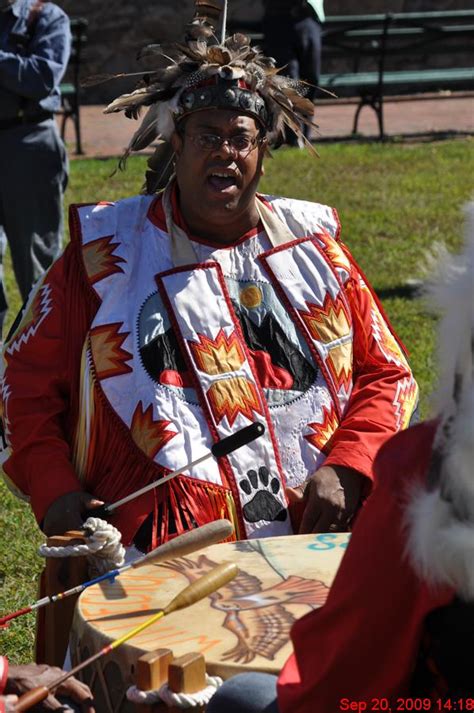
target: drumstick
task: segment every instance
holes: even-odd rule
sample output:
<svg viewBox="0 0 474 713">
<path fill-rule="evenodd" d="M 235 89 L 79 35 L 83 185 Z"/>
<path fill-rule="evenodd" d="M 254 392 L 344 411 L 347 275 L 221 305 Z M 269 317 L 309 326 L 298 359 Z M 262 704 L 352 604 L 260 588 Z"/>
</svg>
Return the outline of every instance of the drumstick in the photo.
<svg viewBox="0 0 474 713">
<path fill-rule="evenodd" d="M 124 504 L 165 483 L 186 471 L 208 459 L 212 456 L 219 458 L 225 456 L 261 436 L 265 431 L 265 426 L 261 423 L 256 422 L 237 431 L 231 435 L 217 442 L 213 445 L 208 453 L 165 476 L 147 485 L 112 504 L 106 504 L 95 509 L 88 510 L 86 515 L 93 517 L 105 517 Z"/>
<path fill-rule="evenodd" d="M 233 526 L 229 520 L 223 519 L 214 521 L 203 526 L 184 533 L 178 536 L 147 554 L 139 557 L 129 563 L 83 583 L 63 592 L 45 597 L 28 606 L 10 614 L 0 617 L 0 628 L 7 628 L 9 621 L 70 596 L 80 593 L 87 588 L 106 580 L 114 581 L 116 577 L 131 568 L 137 568 L 141 566 L 187 555 L 197 550 L 204 548 L 228 538 L 234 531 Z"/>
<path fill-rule="evenodd" d="M 132 629 L 127 633 L 104 647 L 99 651 L 60 677 L 47 687 L 42 685 L 22 695 L 13 710 L 17 712 L 25 711 L 44 700 L 53 691 L 71 676 L 76 674 L 91 663 L 106 655 L 168 614 L 190 606 L 209 595 L 235 578 L 239 571 L 236 564 L 228 562 L 218 565 L 184 589 L 164 608 L 141 624 Z"/>
</svg>

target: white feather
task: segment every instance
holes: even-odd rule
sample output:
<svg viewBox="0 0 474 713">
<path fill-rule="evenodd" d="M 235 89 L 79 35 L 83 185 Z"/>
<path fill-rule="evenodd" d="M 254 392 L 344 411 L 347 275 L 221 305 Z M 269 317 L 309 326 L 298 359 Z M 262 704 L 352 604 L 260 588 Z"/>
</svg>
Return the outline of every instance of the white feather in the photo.
<svg viewBox="0 0 474 713">
<path fill-rule="evenodd" d="M 221 44 L 224 45 L 225 43 L 226 37 L 227 23 L 228 1 L 224 0 L 224 3 L 222 15 L 221 40 Z"/>
<path fill-rule="evenodd" d="M 453 415 L 455 407 L 453 397 L 455 374 L 462 374 L 465 388 L 472 384 L 472 342 L 474 334 L 474 203 L 470 203 L 465 208 L 466 221 L 464 249 L 458 256 L 449 256 L 447 252 L 441 254 L 437 271 L 427 286 L 427 296 L 431 305 L 441 316 L 438 332 L 438 348 L 439 382 L 434 397 L 435 411 L 440 414 L 444 421 Z"/>
<path fill-rule="evenodd" d="M 444 255 L 429 288 L 430 303 L 441 313 L 438 335 L 439 383 L 435 401 L 440 420 L 436 445 L 442 456 L 440 481 L 432 491 L 422 489 L 414 494 L 406 510 L 408 530 L 408 553 L 418 573 L 428 582 L 451 585 L 461 596 L 469 600 L 474 600 L 474 203 L 466 207 L 466 230 L 464 248 L 457 257 Z"/>
<path fill-rule="evenodd" d="M 175 129 L 175 116 L 178 112 L 178 104 L 181 91 L 178 91 L 173 98 L 165 102 L 160 102 L 157 107 L 157 116 L 156 118 L 159 135 L 165 140 L 169 140 Z"/>
</svg>

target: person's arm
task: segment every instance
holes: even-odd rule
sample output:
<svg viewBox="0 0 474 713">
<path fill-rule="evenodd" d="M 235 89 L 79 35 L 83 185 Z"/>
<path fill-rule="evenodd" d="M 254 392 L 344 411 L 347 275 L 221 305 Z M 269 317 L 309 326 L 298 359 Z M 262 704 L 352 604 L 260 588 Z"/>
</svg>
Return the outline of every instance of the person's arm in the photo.
<svg viewBox="0 0 474 713">
<path fill-rule="evenodd" d="M 79 314 L 70 315 L 65 295 L 67 287 L 67 262 L 72 250 L 67 249 L 63 256 L 53 265 L 35 290 L 35 294 L 18 327 L 5 345 L 4 357 L 6 364 L 2 389 L 4 430 L 11 452 L 3 465 L 6 476 L 20 492 L 29 497 L 36 519 L 41 523 L 50 507 L 61 498 L 77 493 L 77 498 L 84 495 L 72 464 L 67 425 L 70 419 L 71 397 L 71 385 L 78 377 L 81 354 L 70 354 L 67 335 L 73 330 L 79 332 L 84 321 Z M 60 508 L 72 527 L 80 524 L 70 505 Z M 54 529 L 49 528 L 47 534 L 60 533 L 63 526 L 60 522 Z M 78 342 L 84 341 L 85 333 L 79 335 Z"/>
<path fill-rule="evenodd" d="M 418 389 L 404 355 L 368 286 L 360 274 L 356 266 L 352 264 L 351 275 L 345 290 L 351 309 L 354 330 L 353 347 L 353 388 L 346 411 L 328 446 L 329 454 L 323 466 L 308 479 L 303 492 L 289 491 L 289 499 L 293 502 L 300 500 L 304 509 L 299 529 L 300 533 L 346 530 L 364 497 L 371 492 L 373 481 L 373 462 L 380 447 L 392 435 L 408 425 L 418 399 Z"/>
<path fill-rule="evenodd" d="M 28 46 L 28 52 L 26 56 L 6 51 L 0 50 L 0 86 L 18 95 L 31 99 L 41 100 L 48 96 L 54 88 L 58 86 L 65 72 L 69 58 L 71 43 L 69 21 L 66 15 L 59 13 L 58 8 L 50 9 L 45 5 L 41 10 L 35 26 L 33 37 Z"/>
<path fill-rule="evenodd" d="M 347 409 L 330 443 L 330 450 L 325 466 L 343 466 L 356 470 L 366 478 L 364 490 L 369 493 L 374 479 L 373 464 L 378 451 L 391 435 L 408 426 L 418 401 L 418 388 L 401 347 L 368 286 L 354 266 L 351 280 L 347 283 L 346 291 L 354 321 L 353 360 L 353 387 Z"/>
</svg>

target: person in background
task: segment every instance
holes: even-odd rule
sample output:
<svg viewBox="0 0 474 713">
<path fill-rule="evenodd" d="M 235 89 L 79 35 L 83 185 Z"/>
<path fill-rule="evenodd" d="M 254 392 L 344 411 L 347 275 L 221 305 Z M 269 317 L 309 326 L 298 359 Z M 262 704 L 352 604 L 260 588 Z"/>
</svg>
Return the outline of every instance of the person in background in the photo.
<svg viewBox="0 0 474 713">
<path fill-rule="evenodd" d="M 6 314 L 7 305 L 2 264 L 7 242 L 10 247 L 14 272 L 22 299 L 26 300 L 33 285 L 58 255 L 61 243 L 62 223 L 62 197 L 67 181 L 67 158 L 65 149 L 57 131 L 54 114 L 61 106 L 59 85 L 67 67 L 70 51 L 70 30 L 68 17 L 57 5 L 41 0 L 0 0 L 0 153 L 1 157 L 0 178 L 0 334 Z"/>
<path fill-rule="evenodd" d="M 265 39 L 265 47 L 268 54 L 275 58 L 277 66 L 283 69 L 283 73 L 295 79 L 301 79 L 309 84 L 307 95 L 309 99 L 314 100 L 321 70 L 322 27 L 325 17 L 323 0 L 264 0 L 264 9 L 263 28 Z M 297 145 L 302 146 L 294 132 L 287 131 L 286 141 L 291 145 Z M 306 125 L 304 129 L 304 137 L 310 139 L 310 127 Z"/>
</svg>

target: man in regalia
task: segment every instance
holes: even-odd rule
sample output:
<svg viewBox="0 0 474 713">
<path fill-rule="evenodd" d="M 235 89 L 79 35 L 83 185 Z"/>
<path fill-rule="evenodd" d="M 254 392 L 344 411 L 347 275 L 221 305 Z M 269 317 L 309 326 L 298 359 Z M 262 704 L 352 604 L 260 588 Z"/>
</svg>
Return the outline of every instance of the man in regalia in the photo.
<svg viewBox="0 0 474 713">
<path fill-rule="evenodd" d="M 141 550 L 174 534 L 222 516 L 233 520 L 237 539 L 347 529 L 373 486 L 373 458 L 385 439 L 407 426 L 417 401 L 417 390 L 402 348 L 372 290 L 341 240 L 338 215 L 330 206 L 258 194 L 265 155 L 287 125 L 299 132 L 300 123 L 312 123 L 314 106 L 295 81 L 276 72 L 273 61 L 249 45 L 248 37 L 235 35 L 218 44 L 213 30 L 220 10 L 216 3 L 200 2 L 183 43 L 149 47 L 144 54 L 158 62 L 136 91 L 118 98 L 107 109 L 136 117 L 143 106 L 148 110 L 131 143 L 130 152 L 161 139 L 147 176 L 148 193 L 121 202 L 71 207 L 71 243 L 37 288 L 4 350 L 6 368 L 2 386 L 6 448 L 4 470 L 16 491 L 28 496 L 42 530 L 50 534 L 81 526 L 86 510 L 117 499 L 206 453 L 212 443 L 255 421 L 265 425 L 265 435 L 219 461 L 209 460 L 116 511 L 113 522 L 121 530 L 125 545 L 134 542 Z M 163 192 L 155 193 L 162 157 L 171 145 L 175 158 L 174 174 Z"/>
</svg>

